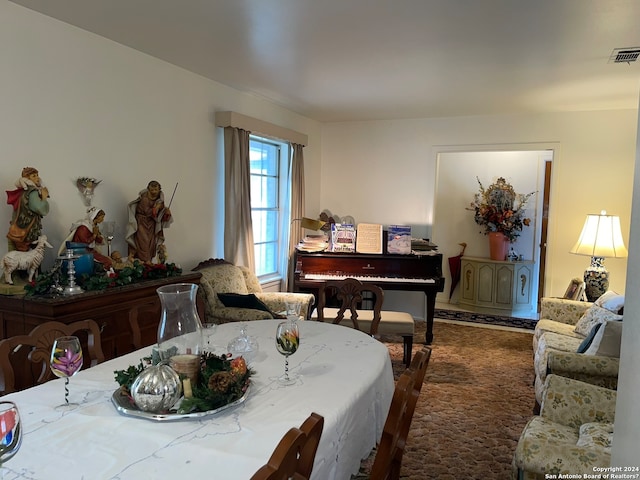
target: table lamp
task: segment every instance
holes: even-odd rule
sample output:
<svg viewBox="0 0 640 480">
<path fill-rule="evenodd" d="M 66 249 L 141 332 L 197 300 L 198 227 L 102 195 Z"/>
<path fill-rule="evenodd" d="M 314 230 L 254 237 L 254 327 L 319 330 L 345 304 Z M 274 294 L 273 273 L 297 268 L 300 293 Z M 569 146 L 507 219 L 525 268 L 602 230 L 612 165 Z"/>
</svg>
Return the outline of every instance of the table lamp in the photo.
<svg viewBox="0 0 640 480">
<path fill-rule="evenodd" d="M 608 290 L 609 284 L 609 274 L 604 265 L 604 259 L 608 257 L 617 258 L 627 257 L 628 253 L 622 238 L 619 215 L 608 215 L 604 210 L 599 214 L 589 214 L 577 242 L 569 252 L 580 255 L 586 255 L 591 257 L 591 264 L 584 272 L 585 290 L 588 301 L 593 302 Z"/>
</svg>

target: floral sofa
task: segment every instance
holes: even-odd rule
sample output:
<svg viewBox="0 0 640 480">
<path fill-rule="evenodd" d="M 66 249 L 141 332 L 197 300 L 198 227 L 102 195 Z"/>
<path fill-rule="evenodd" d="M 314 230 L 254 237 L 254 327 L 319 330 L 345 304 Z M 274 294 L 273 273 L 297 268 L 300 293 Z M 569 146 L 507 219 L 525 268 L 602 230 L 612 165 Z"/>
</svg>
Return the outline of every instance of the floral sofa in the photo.
<svg viewBox="0 0 640 480">
<path fill-rule="evenodd" d="M 616 397 L 615 391 L 583 382 L 552 374 L 546 377 L 544 393 L 540 415 L 532 418 L 526 425 L 519 439 L 512 462 L 512 479 L 525 480 L 552 478 L 561 478 L 559 474 L 572 475 L 565 478 L 592 478 L 585 474 L 594 475 L 598 473 L 594 468 L 602 468 L 610 466 L 610 460 Z"/>
<path fill-rule="evenodd" d="M 619 365 L 619 347 L 622 323 L 621 311 L 624 297 L 613 292 L 608 292 L 594 303 L 555 298 L 543 298 L 541 302 L 541 313 L 534 332 L 533 341 L 536 404 L 541 405 L 546 376 L 551 373 L 616 390 Z"/>
<path fill-rule="evenodd" d="M 316 300 L 312 294 L 279 292 L 263 292 L 256 275 L 246 267 L 236 266 L 221 259 L 210 259 L 199 264 L 192 270 L 202 272 L 198 294 L 205 307 L 205 323 L 213 323 L 218 324 L 237 321 L 245 321 L 278 318 L 285 309 L 285 302 L 292 301 L 301 303 L 300 315 L 307 319 Z"/>
</svg>

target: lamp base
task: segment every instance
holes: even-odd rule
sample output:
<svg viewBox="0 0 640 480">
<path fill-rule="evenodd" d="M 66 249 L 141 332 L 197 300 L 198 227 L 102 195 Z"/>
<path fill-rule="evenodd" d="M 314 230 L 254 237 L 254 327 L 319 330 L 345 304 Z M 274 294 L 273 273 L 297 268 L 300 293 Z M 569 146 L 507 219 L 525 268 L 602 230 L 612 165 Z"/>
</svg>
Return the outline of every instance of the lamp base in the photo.
<svg viewBox="0 0 640 480">
<path fill-rule="evenodd" d="M 604 265 L 604 257 L 591 257 L 591 265 L 584 271 L 585 291 L 588 302 L 594 302 L 609 289 L 609 273 Z"/>
</svg>

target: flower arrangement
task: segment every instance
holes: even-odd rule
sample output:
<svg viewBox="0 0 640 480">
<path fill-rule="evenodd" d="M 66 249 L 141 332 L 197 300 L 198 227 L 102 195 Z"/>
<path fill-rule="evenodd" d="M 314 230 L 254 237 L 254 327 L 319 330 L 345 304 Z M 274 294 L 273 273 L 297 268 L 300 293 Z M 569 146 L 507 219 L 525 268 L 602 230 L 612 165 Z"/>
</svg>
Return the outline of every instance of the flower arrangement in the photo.
<svg viewBox="0 0 640 480">
<path fill-rule="evenodd" d="M 476 223 L 484 228 L 484 235 L 494 232 L 502 232 L 511 243 L 516 240 L 525 225 L 529 227 L 531 220 L 524 216 L 527 201 L 536 193 L 519 194 L 515 192 L 513 187 L 502 177 L 485 189 L 477 176 L 480 191 L 474 195 L 474 200 L 467 209 L 474 212 L 474 219 Z"/>
<path fill-rule="evenodd" d="M 191 392 L 189 396 L 185 395 L 180 403 L 177 413 L 183 414 L 197 412 L 204 412 L 216 409 L 228 404 L 242 397 L 250 384 L 250 378 L 255 372 L 247 366 L 245 359 L 241 356 L 231 359 L 226 355 L 219 355 L 209 352 L 203 352 L 200 357 L 200 366 L 197 384 L 191 386 Z M 145 367 L 142 362 L 136 366 L 130 366 L 125 370 L 114 371 L 116 381 L 130 397 L 130 390 L 135 380 Z M 151 363 L 151 358 L 146 358 L 147 363 Z M 132 404 L 134 399 L 130 398 Z"/>
</svg>

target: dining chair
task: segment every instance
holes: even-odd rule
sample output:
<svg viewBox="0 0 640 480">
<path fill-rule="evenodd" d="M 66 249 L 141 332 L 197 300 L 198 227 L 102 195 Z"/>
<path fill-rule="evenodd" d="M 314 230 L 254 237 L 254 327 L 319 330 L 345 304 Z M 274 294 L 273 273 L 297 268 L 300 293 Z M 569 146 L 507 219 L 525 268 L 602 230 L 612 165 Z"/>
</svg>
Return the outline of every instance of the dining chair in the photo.
<svg viewBox="0 0 640 480">
<path fill-rule="evenodd" d="M 104 357 L 101 345 L 101 339 L 100 328 L 94 320 L 89 319 L 67 324 L 53 321 L 44 323 L 35 327 L 29 334 L 10 337 L 0 341 L 0 393 L 5 394 L 25 389 L 48 381 L 55 378 L 50 369 L 50 360 L 51 350 L 55 339 L 64 336 L 75 335 L 79 337 L 83 347 L 85 360 L 84 365 L 93 366 L 104 361 Z"/>
<path fill-rule="evenodd" d="M 427 346 L 423 346 L 414 356 L 410 365 L 406 372 L 410 374 L 414 380 L 414 393 L 417 397 L 420 394 L 425 378 L 428 365 L 431 357 L 432 349 Z"/>
<path fill-rule="evenodd" d="M 333 280 L 325 282 L 318 290 L 318 303 L 316 313 L 312 316 L 312 320 L 324 321 L 331 318 L 334 324 L 340 324 L 346 319 L 351 321 L 351 327 L 368 333 L 374 337 L 384 334 L 403 336 L 403 359 L 406 365 L 410 365 L 415 327 L 415 323 L 412 315 L 406 312 L 383 310 L 384 292 L 380 287 L 370 282 L 363 282 L 354 278 L 348 278 L 341 280 Z M 327 306 L 328 300 L 334 293 L 340 307 L 336 308 Z M 367 301 L 367 293 L 371 304 L 371 309 L 362 309 L 362 303 Z"/>
<path fill-rule="evenodd" d="M 369 477 L 369 480 L 395 480 L 399 478 L 400 465 L 396 461 L 396 453 L 397 449 L 404 449 L 404 444 L 407 440 L 401 438 L 401 433 L 410 415 L 409 406 L 410 399 L 413 393 L 414 380 L 410 375 L 403 373 L 396 383 L 392 400 L 383 429 L 382 436 L 376 448 L 376 453 Z"/>
<path fill-rule="evenodd" d="M 323 428 L 324 418 L 316 413 L 312 413 L 299 428 L 295 427 L 290 429 L 279 442 L 266 464 L 256 471 L 250 480 L 306 480 L 310 478 L 317 449 Z"/>
<path fill-rule="evenodd" d="M 300 428 L 307 436 L 307 440 L 300 454 L 297 471 L 301 478 L 310 478 L 316 454 L 324 424 L 324 419 L 325 418 L 314 412 L 303 422 Z"/>
<path fill-rule="evenodd" d="M 377 448 L 373 464 L 371 469 L 370 480 L 399 480 L 403 456 L 411 424 L 424 380 L 431 353 L 431 348 L 424 347 L 414 355 L 410 366 L 403 373 L 396 384 L 392 401 L 384 427 L 382 436 Z"/>
</svg>

